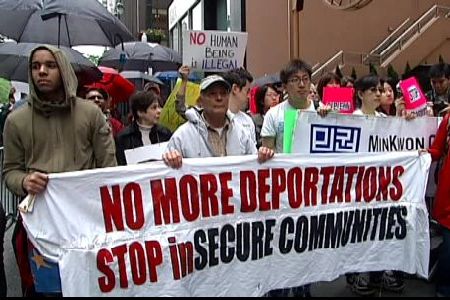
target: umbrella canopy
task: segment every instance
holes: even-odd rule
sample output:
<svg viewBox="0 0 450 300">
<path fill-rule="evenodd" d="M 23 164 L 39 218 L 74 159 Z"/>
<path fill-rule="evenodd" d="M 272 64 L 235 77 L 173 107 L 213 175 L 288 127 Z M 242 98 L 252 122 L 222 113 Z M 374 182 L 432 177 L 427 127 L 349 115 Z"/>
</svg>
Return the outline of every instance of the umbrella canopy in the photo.
<svg viewBox="0 0 450 300">
<path fill-rule="evenodd" d="M 125 78 L 132 82 L 135 86 L 137 90 L 143 90 L 146 84 L 150 82 L 155 83 L 161 86 L 164 86 L 164 83 L 160 80 L 154 77 L 139 71 L 124 71 L 120 73 L 124 78 Z"/>
<path fill-rule="evenodd" d="M 15 81 L 28 82 L 28 77 L 29 57 L 32 50 L 41 44 L 27 43 L 17 43 L 9 42 L 7 43 L 0 44 L 0 77 Z M 90 61 L 79 52 L 70 48 L 61 47 L 61 50 L 65 53 L 71 64 L 78 78 L 80 85 L 88 84 L 100 80 L 104 74 Z"/>
<path fill-rule="evenodd" d="M 274 73 L 276 74 L 266 75 L 264 76 L 256 79 L 253 83 L 253 86 L 260 86 L 277 84 L 281 83 L 280 77 L 278 73 Z"/>
<path fill-rule="evenodd" d="M 104 8 L 100 2 L 96 0 L 76 0 L 71 1 L 65 0 L 0 0 L 0 34 L 4 35 L 19 42 L 29 42 L 68 46 L 81 45 L 95 45 L 114 46 L 122 42 L 134 40 L 132 35 L 121 22 Z"/>
<path fill-rule="evenodd" d="M 166 71 L 164 72 L 159 72 L 155 74 L 155 77 L 159 79 L 164 81 L 168 81 L 177 80 L 179 77 L 179 73 L 176 71 Z M 201 78 L 195 73 L 190 73 L 188 80 L 192 82 L 200 82 L 201 80 Z"/>
<path fill-rule="evenodd" d="M 108 93 L 112 98 L 112 103 L 115 104 L 122 102 L 127 102 L 128 100 L 135 91 L 135 87 L 132 82 L 123 77 L 119 72 L 114 69 L 105 67 L 99 67 L 99 68 L 103 74 L 103 78 L 99 81 L 95 83 L 88 86 L 87 88 L 101 88 L 108 92 Z"/>
<path fill-rule="evenodd" d="M 144 73 L 139 71 L 122 71 L 120 74 L 125 78 L 131 80 L 129 79 L 136 80 L 142 80 L 148 82 L 152 82 L 156 83 L 160 85 L 164 85 L 164 83 L 160 80 L 157 78 Z"/>
<path fill-rule="evenodd" d="M 125 70 L 132 70 L 146 72 L 151 68 L 154 73 L 162 71 L 175 70 L 177 71 L 182 62 L 180 54 L 172 49 L 162 46 L 158 44 L 141 42 L 128 42 L 118 46 L 105 52 L 99 62 L 100 65 Z"/>
</svg>

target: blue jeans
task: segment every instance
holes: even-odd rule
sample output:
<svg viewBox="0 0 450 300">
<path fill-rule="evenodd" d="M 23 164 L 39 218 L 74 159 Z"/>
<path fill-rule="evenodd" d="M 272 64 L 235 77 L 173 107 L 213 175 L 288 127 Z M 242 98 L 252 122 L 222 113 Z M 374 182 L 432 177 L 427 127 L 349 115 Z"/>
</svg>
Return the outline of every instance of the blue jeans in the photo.
<svg viewBox="0 0 450 300">
<path fill-rule="evenodd" d="M 439 250 L 439 257 L 437 277 L 437 293 L 441 295 L 446 297 L 450 297 L 450 230 L 444 227 L 442 231 L 443 235 L 443 242 Z"/>
</svg>

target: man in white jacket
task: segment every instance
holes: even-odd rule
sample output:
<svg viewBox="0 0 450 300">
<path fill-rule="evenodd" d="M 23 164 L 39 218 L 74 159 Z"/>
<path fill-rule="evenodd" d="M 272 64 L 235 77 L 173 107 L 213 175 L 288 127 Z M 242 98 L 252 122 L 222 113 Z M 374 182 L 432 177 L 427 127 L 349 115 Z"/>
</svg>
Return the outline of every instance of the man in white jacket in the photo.
<svg viewBox="0 0 450 300">
<path fill-rule="evenodd" d="M 168 152 L 163 155 L 163 159 L 168 166 L 176 169 L 181 167 L 183 158 L 221 157 L 228 156 L 236 156 L 254 154 L 258 154 L 258 161 L 264 162 L 270 159 L 274 156 L 274 151 L 262 146 L 258 152 L 254 143 L 241 125 L 237 124 L 228 113 L 229 97 L 231 88 L 227 81 L 217 75 L 213 75 L 203 79 L 200 85 L 201 92 L 199 103 L 203 110 L 193 108 L 187 111 L 186 115 L 188 122 L 180 127 L 174 134 L 169 142 L 168 148 Z"/>
</svg>

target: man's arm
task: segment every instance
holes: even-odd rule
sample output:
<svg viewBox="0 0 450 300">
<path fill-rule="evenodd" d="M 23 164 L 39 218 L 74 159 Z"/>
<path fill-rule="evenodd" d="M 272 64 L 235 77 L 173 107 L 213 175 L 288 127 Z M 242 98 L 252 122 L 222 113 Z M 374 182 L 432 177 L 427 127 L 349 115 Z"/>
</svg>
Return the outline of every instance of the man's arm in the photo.
<svg viewBox="0 0 450 300">
<path fill-rule="evenodd" d="M 270 149 L 275 151 L 276 147 L 275 142 L 276 144 L 276 141 L 274 137 L 263 137 L 262 140 L 262 146 Z"/>
<path fill-rule="evenodd" d="M 117 163 L 115 153 L 115 145 L 113 137 L 111 128 L 105 119 L 101 111 L 96 109 L 92 141 L 93 147 L 96 163 L 96 167 L 99 168 L 112 167 L 117 166 Z"/>
<path fill-rule="evenodd" d="M 179 115 L 185 119 L 187 119 L 186 118 L 185 114 L 187 109 L 186 104 L 186 93 L 188 81 L 188 79 L 190 72 L 190 68 L 187 66 L 182 66 L 179 70 L 179 72 L 181 76 L 182 81 L 181 86 L 176 96 L 175 105 L 176 111 Z"/>
</svg>

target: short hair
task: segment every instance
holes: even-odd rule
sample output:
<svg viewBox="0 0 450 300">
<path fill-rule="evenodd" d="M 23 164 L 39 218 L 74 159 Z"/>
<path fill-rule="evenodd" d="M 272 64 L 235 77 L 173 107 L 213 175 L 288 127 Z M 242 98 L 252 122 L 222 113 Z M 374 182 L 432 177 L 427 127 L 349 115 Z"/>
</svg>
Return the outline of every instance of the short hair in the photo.
<svg viewBox="0 0 450 300">
<path fill-rule="evenodd" d="M 332 72 L 329 72 L 325 74 L 319 79 L 319 81 L 317 85 L 317 92 L 321 100 L 323 99 L 323 90 L 330 82 L 334 80 L 335 81 L 340 85 L 341 84 L 341 80 L 340 77 L 336 74 Z"/>
<path fill-rule="evenodd" d="M 88 94 L 93 91 L 96 91 L 101 94 L 105 101 L 107 101 L 109 99 L 109 95 L 105 89 L 98 87 L 91 87 L 87 89 L 86 94 L 86 98 Z"/>
<path fill-rule="evenodd" d="M 450 67 L 448 64 L 444 63 L 440 63 L 435 65 L 434 65 L 430 68 L 429 72 L 429 76 L 431 79 L 434 78 L 439 78 L 443 77 L 450 78 Z"/>
<path fill-rule="evenodd" d="M 312 69 L 309 64 L 302 60 L 298 59 L 294 59 L 289 62 L 280 73 L 280 79 L 283 84 L 287 84 L 290 77 L 298 72 L 303 70 L 303 71 L 307 72 L 310 78 L 312 77 Z"/>
<path fill-rule="evenodd" d="M 252 75 L 245 69 L 244 68 L 241 68 L 237 69 L 231 70 L 223 74 L 222 73 L 223 80 L 224 79 L 229 83 L 231 87 L 235 84 L 241 89 L 246 86 L 247 82 L 248 82 L 252 83 L 254 79 Z"/>
<path fill-rule="evenodd" d="M 359 107 L 361 104 L 361 100 L 358 95 L 358 92 L 364 92 L 374 87 L 377 87 L 379 84 L 384 85 L 384 82 L 379 76 L 375 75 L 366 75 L 356 80 L 355 85 L 354 85 L 356 101 Z"/>
<path fill-rule="evenodd" d="M 138 112 L 145 112 L 152 104 L 156 102 L 159 104 L 159 98 L 155 93 L 143 91 L 140 91 L 131 96 L 130 101 L 131 111 L 134 118 L 136 121 L 138 118 Z"/>
</svg>

